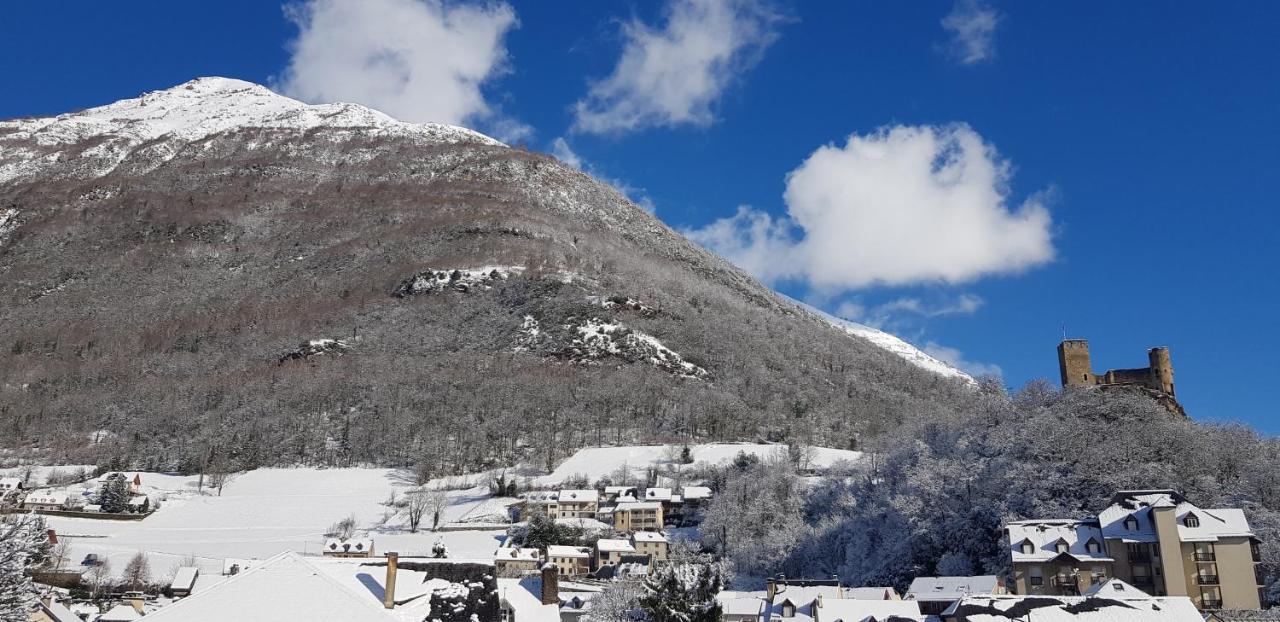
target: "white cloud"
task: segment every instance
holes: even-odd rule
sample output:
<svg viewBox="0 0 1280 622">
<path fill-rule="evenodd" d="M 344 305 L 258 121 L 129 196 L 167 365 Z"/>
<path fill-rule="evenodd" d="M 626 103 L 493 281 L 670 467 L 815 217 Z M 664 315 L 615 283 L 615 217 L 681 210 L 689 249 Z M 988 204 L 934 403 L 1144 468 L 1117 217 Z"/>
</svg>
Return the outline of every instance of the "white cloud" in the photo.
<svg viewBox="0 0 1280 622">
<path fill-rule="evenodd" d="M 1002 377 L 1003 373 L 1002 369 L 999 365 L 966 360 L 962 352 L 957 349 L 941 345 L 930 341 L 922 349 L 926 354 L 943 361 L 974 377 L 985 376 Z"/>
<path fill-rule="evenodd" d="M 480 90 L 483 83 L 506 72 L 505 35 L 518 24 L 514 10 L 505 3 L 484 4 L 433 0 L 313 0 L 287 7 L 287 14 L 300 30 L 291 47 L 291 59 L 277 86 L 283 93 L 310 102 L 352 102 L 370 106 L 403 121 L 460 124 L 488 123 L 499 139 L 514 140 L 528 135 L 529 127 L 501 116 Z"/>
<path fill-rule="evenodd" d="M 1008 205 L 1011 165 L 968 126 L 901 126 L 885 128 L 864 136 L 852 135 L 844 146 L 823 145 L 788 176 L 784 197 L 789 216 L 777 219 L 760 210 L 742 207 L 733 215 L 686 234 L 765 281 L 803 281 L 823 296 L 873 285 L 901 285 L 917 283 L 963 283 L 988 275 L 1020 272 L 1053 259 L 1051 220 L 1042 195 L 1034 195 L 1012 210 Z"/>
<path fill-rule="evenodd" d="M 625 46 L 612 75 L 591 85 L 587 96 L 575 104 L 574 131 L 593 133 L 619 133 L 653 126 L 706 125 L 714 120 L 712 107 L 735 78 L 755 64 L 765 49 L 777 37 L 774 29 L 779 16 L 759 0 L 670 0 L 665 9 L 666 24 L 660 30 L 634 19 L 623 26 Z"/>
<path fill-rule="evenodd" d="M 869 306 L 858 300 L 844 300 L 836 308 L 836 315 L 877 328 L 887 330 L 900 330 L 920 319 L 930 319 L 947 316 L 962 315 L 973 315 L 986 303 L 982 298 L 973 294 L 963 293 L 953 297 L 936 297 L 926 300 L 916 297 L 904 297 Z"/>
<path fill-rule="evenodd" d="M 656 212 L 656 206 L 644 188 L 637 187 L 624 180 L 608 176 L 602 173 L 593 165 L 578 155 L 563 137 L 558 137 L 551 142 L 551 153 L 565 164 L 582 171 L 609 185 L 647 211 L 652 214 Z"/>
<path fill-rule="evenodd" d="M 994 8 L 979 0 L 956 0 L 952 10 L 942 21 L 942 25 L 951 35 L 950 50 L 956 60 L 965 65 L 972 65 L 995 58 L 994 36 L 1001 16 Z"/>
</svg>

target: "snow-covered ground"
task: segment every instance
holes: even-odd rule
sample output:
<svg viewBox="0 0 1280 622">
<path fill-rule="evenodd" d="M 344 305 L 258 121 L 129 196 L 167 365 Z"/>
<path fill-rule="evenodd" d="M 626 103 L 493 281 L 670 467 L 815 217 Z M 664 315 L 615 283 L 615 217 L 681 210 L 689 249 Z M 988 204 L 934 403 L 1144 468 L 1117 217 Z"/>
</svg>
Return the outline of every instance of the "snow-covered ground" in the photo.
<svg viewBox="0 0 1280 622">
<path fill-rule="evenodd" d="M 664 471 L 667 465 L 679 467 L 678 457 L 681 446 L 654 445 L 650 446 L 599 447 L 582 449 L 559 465 L 551 474 L 535 478 L 536 485 L 551 486 L 578 475 L 584 475 L 593 482 L 624 467 L 630 470 L 634 476 L 641 477 L 649 467 Z M 779 451 L 786 451 L 786 445 L 770 444 L 724 443 L 690 445 L 693 463 L 722 464 L 729 462 L 740 452 L 766 459 Z M 812 447 L 810 466 L 819 469 L 828 467 L 839 461 L 855 461 L 861 458 L 861 452 L 828 448 Z"/>
<path fill-rule="evenodd" d="M 403 554 L 426 554 L 439 537 L 456 557 L 488 558 L 498 546 L 504 531 L 476 531 L 408 534 L 401 515 L 381 524 L 387 508 L 382 504 L 394 492 L 401 493 L 413 484 L 402 472 L 388 469 L 263 469 L 241 474 L 225 486 L 222 496 L 196 494 L 196 477 L 142 473 L 143 492 L 162 501 L 161 508 L 145 520 L 135 522 L 49 517 L 50 526 L 71 542 L 70 565 L 77 565 L 91 552 L 109 559 L 117 574 L 139 550 L 147 553 L 154 576 L 164 577 L 187 555 L 195 555 L 202 573 L 219 574 L 224 558 L 266 558 L 281 552 L 318 553 L 328 526 L 350 515 L 356 516 L 360 530 L 368 530 L 378 552 L 394 550 Z M 447 492 L 451 502 L 443 520 L 453 521 L 501 507 L 500 500 L 490 499 L 485 488 Z"/>
<path fill-rule="evenodd" d="M 91 476 L 96 468 L 94 465 L 66 465 L 62 466 L 25 466 L 5 468 L 0 468 L 0 478 L 6 478 L 11 477 L 24 478 L 29 470 L 31 474 L 29 487 L 42 486 L 46 485 L 51 476 L 69 477 L 78 474 L 82 470 Z"/>
<path fill-rule="evenodd" d="M 792 302 L 802 309 L 816 315 L 838 329 L 848 334 L 863 338 L 915 365 L 943 376 L 959 378 L 971 383 L 977 383 L 972 377 L 947 363 L 927 354 L 899 337 L 859 323 L 843 319 L 801 302 L 792 299 Z"/>
</svg>

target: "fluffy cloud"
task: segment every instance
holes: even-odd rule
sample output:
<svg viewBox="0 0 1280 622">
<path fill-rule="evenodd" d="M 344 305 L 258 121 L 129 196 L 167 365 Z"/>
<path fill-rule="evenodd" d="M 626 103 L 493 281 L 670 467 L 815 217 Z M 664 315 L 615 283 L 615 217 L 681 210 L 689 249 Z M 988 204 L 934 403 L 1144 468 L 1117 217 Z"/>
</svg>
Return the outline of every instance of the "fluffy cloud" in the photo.
<svg viewBox="0 0 1280 622">
<path fill-rule="evenodd" d="M 1000 18 L 999 14 L 995 9 L 979 0 L 957 0 L 951 13 L 941 20 L 942 25 L 951 35 L 950 50 L 956 60 L 965 65 L 973 65 L 993 58 L 995 54 L 994 37 Z"/>
<path fill-rule="evenodd" d="M 620 133 L 653 126 L 706 125 L 714 119 L 712 107 L 735 77 L 755 64 L 764 50 L 776 37 L 774 27 L 780 18 L 759 0 L 671 0 L 665 9 L 666 24 L 659 30 L 634 19 L 623 26 L 624 49 L 612 75 L 591 85 L 587 96 L 575 104 L 574 131 L 594 133 Z"/>
<path fill-rule="evenodd" d="M 886 302 L 868 306 L 857 300 L 844 300 L 836 308 L 836 315 L 877 328 L 888 330 L 901 329 L 917 320 L 960 315 L 973 315 L 986 303 L 981 297 L 971 294 L 963 293 L 953 297 L 937 296 L 924 299 L 917 297 L 903 297 Z"/>
<path fill-rule="evenodd" d="M 822 146 L 788 176 L 784 196 L 789 216 L 781 218 L 744 206 L 734 215 L 687 234 L 767 282 L 803 281 L 825 296 L 874 285 L 903 285 L 917 283 L 963 283 L 986 275 L 1016 273 L 1052 260 L 1051 218 L 1039 194 L 1012 209 L 1008 204 L 1010 165 L 969 126 L 899 126 L 849 138 L 845 146 Z"/>
<path fill-rule="evenodd" d="M 505 71 L 507 54 L 503 38 L 518 23 L 514 10 L 507 4 L 444 3 L 439 0 L 313 0 L 288 7 L 287 14 L 300 30 L 292 45 L 290 63 L 276 86 L 286 94 L 310 102 L 346 101 L 367 105 L 404 121 L 457 124 L 487 123 L 501 138 L 514 139 L 528 133 L 528 127 L 501 116 L 485 99 L 480 85 Z"/>
</svg>

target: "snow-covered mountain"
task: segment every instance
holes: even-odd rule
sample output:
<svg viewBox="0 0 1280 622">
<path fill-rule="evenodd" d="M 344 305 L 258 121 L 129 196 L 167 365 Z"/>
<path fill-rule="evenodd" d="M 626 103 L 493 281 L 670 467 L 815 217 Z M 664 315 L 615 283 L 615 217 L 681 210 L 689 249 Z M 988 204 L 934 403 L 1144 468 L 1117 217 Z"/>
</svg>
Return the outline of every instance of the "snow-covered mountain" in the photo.
<svg viewBox="0 0 1280 622">
<path fill-rule="evenodd" d="M 834 340 L 831 325 L 687 240 L 611 188 L 544 154 L 514 149 L 468 129 L 402 122 L 354 104 L 307 105 L 238 79 L 204 78 L 75 114 L 0 122 L 0 328 L 9 356 L 0 358 L 0 399 L 21 422 L 10 444 L 110 428 L 116 436 L 92 451 L 115 452 L 133 442 L 156 446 L 167 461 L 187 460 L 198 445 L 250 442 L 237 459 L 258 464 L 303 460 L 399 461 L 408 452 L 435 451 L 450 462 L 461 444 L 484 444 L 470 459 L 503 463 L 534 440 L 558 453 L 606 433 L 636 441 L 693 435 L 720 441 L 805 434 L 812 442 L 842 447 L 874 418 L 888 419 L 966 390 L 967 377 L 884 333 L 844 323 Z M 811 412 L 802 422 L 779 417 L 778 412 Z"/>
<path fill-rule="evenodd" d="M 834 327 L 848 334 L 863 338 L 880 347 L 899 356 L 915 365 L 943 376 L 959 378 L 971 383 L 977 383 L 972 377 L 946 362 L 929 355 L 910 343 L 894 335 L 872 327 L 827 313 L 817 308 L 798 301 L 793 301 L 801 308 L 815 314 L 828 322 Z"/>
</svg>

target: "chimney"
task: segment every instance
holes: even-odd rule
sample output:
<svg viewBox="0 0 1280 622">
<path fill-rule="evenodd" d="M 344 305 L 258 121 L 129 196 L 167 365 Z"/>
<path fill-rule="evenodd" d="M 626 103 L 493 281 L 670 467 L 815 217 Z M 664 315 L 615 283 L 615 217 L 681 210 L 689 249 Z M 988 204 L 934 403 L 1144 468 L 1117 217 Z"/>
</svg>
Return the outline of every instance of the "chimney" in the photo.
<svg viewBox="0 0 1280 622">
<path fill-rule="evenodd" d="M 143 596 L 134 596 L 126 600 L 139 615 L 145 615 L 145 600 Z"/>
<path fill-rule="evenodd" d="M 395 605 L 395 588 L 397 575 L 398 557 L 398 553 L 389 551 L 386 555 L 387 565 L 384 593 L 384 607 L 387 609 L 393 609 Z"/>
<path fill-rule="evenodd" d="M 552 604 L 559 605 L 558 588 L 558 569 L 553 563 L 549 562 L 542 566 L 541 573 L 541 603 L 544 605 Z"/>
<path fill-rule="evenodd" d="M 56 532 L 54 529 L 47 529 L 47 538 L 49 543 L 54 545 L 58 544 L 58 540 Z"/>
</svg>

